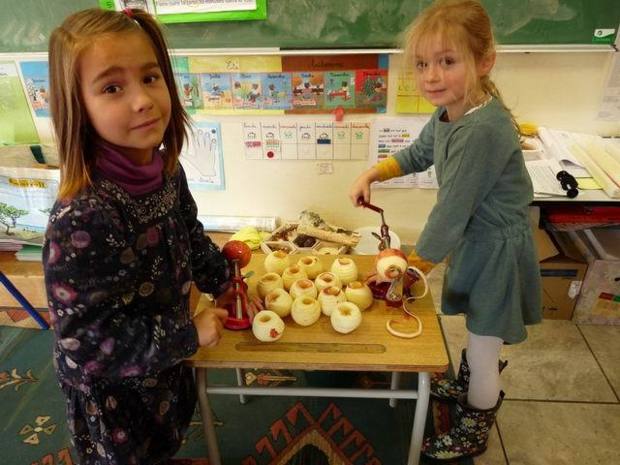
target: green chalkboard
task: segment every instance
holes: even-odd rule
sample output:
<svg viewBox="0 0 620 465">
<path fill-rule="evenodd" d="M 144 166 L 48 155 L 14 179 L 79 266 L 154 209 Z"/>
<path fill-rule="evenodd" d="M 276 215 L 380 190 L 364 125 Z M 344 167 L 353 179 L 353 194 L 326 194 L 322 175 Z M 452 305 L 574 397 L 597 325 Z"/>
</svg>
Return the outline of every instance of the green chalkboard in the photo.
<svg viewBox="0 0 620 465">
<path fill-rule="evenodd" d="M 267 0 L 267 20 L 205 23 L 170 24 L 166 27 L 171 48 L 279 47 L 287 49 L 320 48 L 397 48 L 399 34 L 419 11 L 429 4 L 432 0 Z M 493 19 L 497 40 L 501 44 L 576 44 L 613 43 L 620 20 L 620 0 L 482 0 Z M 29 52 L 46 51 L 50 31 L 71 12 L 98 5 L 98 0 L 0 0 L 0 52 Z M 612 29 L 612 33 L 604 38 L 594 31 Z"/>
</svg>

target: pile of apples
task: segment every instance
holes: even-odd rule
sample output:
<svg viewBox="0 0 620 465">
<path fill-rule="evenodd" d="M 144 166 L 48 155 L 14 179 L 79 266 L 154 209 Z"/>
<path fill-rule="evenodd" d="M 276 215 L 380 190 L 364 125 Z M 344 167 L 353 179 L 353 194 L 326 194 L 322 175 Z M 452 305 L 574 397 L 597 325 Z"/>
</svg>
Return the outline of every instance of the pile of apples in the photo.
<svg viewBox="0 0 620 465">
<path fill-rule="evenodd" d="M 283 319 L 290 316 L 294 322 L 302 326 L 309 326 L 317 322 L 322 314 L 330 318 L 331 325 L 337 332 L 345 334 L 354 331 L 362 322 L 362 312 L 373 304 L 372 292 L 366 284 L 358 280 L 358 270 L 354 261 L 347 257 L 339 257 L 334 260 L 329 271 L 325 270 L 319 258 L 315 256 L 302 256 L 296 263 L 292 263 L 292 258 L 286 251 L 276 250 L 267 255 L 264 264 L 267 273 L 260 277 L 257 284 L 257 291 L 260 298 L 264 300 L 266 310 L 259 312 L 253 320 L 252 330 L 256 338 L 265 342 L 275 341 L 282 336 L 285 326 Z"/>
</svg>

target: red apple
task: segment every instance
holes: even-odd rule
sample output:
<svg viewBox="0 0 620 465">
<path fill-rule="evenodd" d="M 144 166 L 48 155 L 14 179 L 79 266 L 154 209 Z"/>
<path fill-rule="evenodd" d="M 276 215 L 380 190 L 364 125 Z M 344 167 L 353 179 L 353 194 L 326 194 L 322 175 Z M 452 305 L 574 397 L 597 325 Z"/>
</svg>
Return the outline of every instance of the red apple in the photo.
<svg viewBox="0 0 620 465">
<path fill-rule="evenodd" d="M 225 256 L 229 261 L 238 260 L 239 268 L 245 267 L 251 261 L 252 252 L 249 246 L 245 243 L 237 240 L 233 240 L 226 243 L 223 248 L 222 251 Z"/>
</svg>

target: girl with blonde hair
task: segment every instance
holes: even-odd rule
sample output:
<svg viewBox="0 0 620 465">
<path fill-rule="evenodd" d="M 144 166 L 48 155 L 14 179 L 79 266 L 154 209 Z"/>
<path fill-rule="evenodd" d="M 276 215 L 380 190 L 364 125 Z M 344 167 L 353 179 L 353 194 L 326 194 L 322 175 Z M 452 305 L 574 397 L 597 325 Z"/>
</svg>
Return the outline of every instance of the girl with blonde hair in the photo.
<svg viewBox="0 0 620 465">
<path fill-rule="evenodd" d="M 438 0 L 422 12 L 407 31 L 405 51 L 407 60 L 413 63 L 419 90 L 437 109 L 412 145 L 370 168 L 359 176 L 350 189 L 350 199 L 357 207 L 360 199 L 370 201 L 370 183 L 425 170 L 434 164 L 439 186 L 436 202 L 414 250 L 409 257 L 409 263 L 426 272 L 449 255 L 442 296 L 442 313 L 449 314 L 465 313 L 468 336 L 467 349 L 463 351 L 458 379 L 432 382 L 431 393 L 437 398 L 456 401 L 456 420 L 453 428 L 436 437 L 426 438 L 423 445 L 423 454 L 433 459 L 453 460 L 482 453 L 486 449 L 488 436 L 505 393 L 500 390 L 499 375 L 505 364 L 498 361 L 502 345 L 522 342 L 527 337 L 526 326 L 541 321 L 541 294 L 538 262 L 528 218 L 528 206 L 533 199 L 532 185 L 526 170 L 515 122 L 489 76 L 495 62 L 495 48 L 490 19 L 480 2 L 473 0 Z"/>
<path fill-rule="evenodd" d="M 69 431 L 81 465 L 110 465 L 165 464 L 178 450 L 195 408 L 195 389 L 191 369 L 180 363 L 203 346 L 210 347 L 218 344 L 227 312 L 218 307 L 191 318 L 188 299 L 193 280 L 201 291 L 220 296 L 219 306 L 228 301 L 229 265 L 219 250 L 203 232 L 183 169 L 177 160 L 186 138 L 187 116 L 179 100 L 166 45 L 156 22 L 141 9 L 118 12 L 90 9 L 70 15 L 51 35 L 49 46 L 51 113 L 59 150 L 61 173 L 60 195 L 50 215 L 43 255 L 50 314 L 55 334 L 54 363 L 62 392 L 66 396 Z"/>
</svg>

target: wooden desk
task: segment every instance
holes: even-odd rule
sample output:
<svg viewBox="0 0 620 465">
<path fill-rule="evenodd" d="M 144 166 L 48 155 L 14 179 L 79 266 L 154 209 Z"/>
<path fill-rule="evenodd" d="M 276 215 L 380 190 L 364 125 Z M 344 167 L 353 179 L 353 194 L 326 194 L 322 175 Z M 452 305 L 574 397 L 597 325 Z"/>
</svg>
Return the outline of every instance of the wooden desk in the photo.
<svg viewBox="0 0 620 465">
<path fill-rule="evenodd" d="M 256 340 L 250 331 L 226 331 L 219 345 L 211 350 L 202 348 L 186 363 L 196 368 L 198 394 L 208 448 L 210 465 L 217 465 L 221 463 L 210 406 L 207 394 L 320 396 L 337 397 L 382 398 L 392 399 L 391 405 L 395 405 L 395 398 L 417 398 L 408 465 L 418 464 L 430 394 L 430 373 L 447 371 L 448 357 L 431 297 L 427 296 L 410 306 L 422 321 L 424 329 L 420 337 L 413 339 L 403 339 L 392 336 L 385 330 L 386 320 L 404 315 L 402 310 L 386 308 L 383 301 L 375 301 L 374 305 L 363 313 L 363 321 L 359 328 L 346 336 L 332 330 L 328 317 L 322 316 L 318 322 L 309 327 L 302 327 L 293 322 L 288 316 L 285 320 L 286 328 L 281 339 L 273 343 L 263 343 Z M 207 387 L 207 368 L 262 368 L 304 370 L 340 370 L 393 372 L 391 390 L 340 389 L 320 388 L 255 388 L 241 387 L 241 378 L 238 370 L 238 386 Z M 254 276 L 248 282 L 250 294 L 254 294 L 257 280 L 265 273 L 263 265 L 264 255 L 255 253 L 251 262 L 243 271 L 255 271 Z M 399 372 L 419 372 L 418 390 L 398 390 Z M 374 266 L 374 256 L 352 256 L 356 262 L 361 275 L 368 273 Z M 324 269 L 329 269 L 334 257 L 323 256 Z M 410 319 L 411 329 L 415 329 L 413 319 Z M 292 255 L 294 260 L 303 255 Z"/>
</svg>

